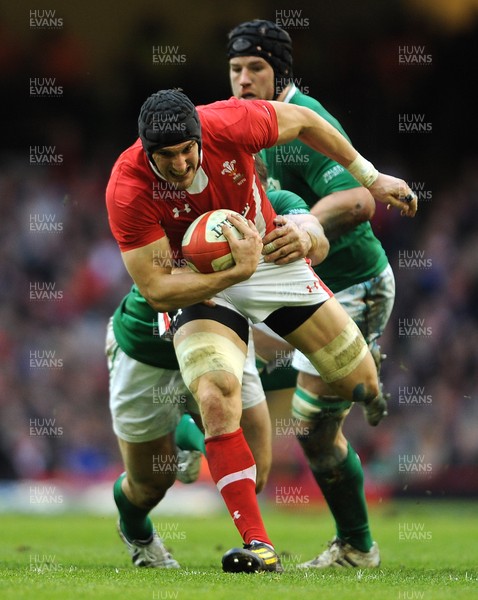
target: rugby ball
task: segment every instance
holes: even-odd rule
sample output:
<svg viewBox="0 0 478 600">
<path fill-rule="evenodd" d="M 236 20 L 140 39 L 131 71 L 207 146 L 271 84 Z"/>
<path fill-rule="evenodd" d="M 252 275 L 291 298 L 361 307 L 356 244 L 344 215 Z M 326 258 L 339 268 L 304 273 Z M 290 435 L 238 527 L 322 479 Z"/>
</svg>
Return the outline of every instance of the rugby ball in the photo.
<svg viewBox="0 0 478 600">
<path fill-rule="evenodd" d="M 242 240 L 243 234 L 227 220 L 227 214 L 240 214 L 230 209 L 218 209 L 204 213 L 191 223 L 183 236 L 182 245 L 183 256 L 190 268 L 197 272 L 210 273 L 227 269 L 235 265 L 228 241 L 222 233 L 222 225 L 226 224 L 230 227 L 235 237 Z"/>
</svg>

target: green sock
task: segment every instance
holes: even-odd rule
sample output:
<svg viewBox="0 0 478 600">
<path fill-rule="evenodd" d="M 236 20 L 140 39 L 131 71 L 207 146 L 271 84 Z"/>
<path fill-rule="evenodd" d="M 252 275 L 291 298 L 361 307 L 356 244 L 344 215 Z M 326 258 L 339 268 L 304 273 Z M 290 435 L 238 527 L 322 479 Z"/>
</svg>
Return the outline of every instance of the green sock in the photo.
<svg viewBox="0 0 478 600">
<path fill-rule="evenodd" d="M 200 450 L 205 456 L 206 452 L 205 447 L 204 434 L 197 426 L 192 417 L 188 414 L 184 414 L 176 428 L 175 433 L 175 441 L 177 446 L 183 450 Z"/>
<path fill-rule="evenodd" d="M 113 491 L 114 499 L 120 515 L 120 526 L 122 531 L 130 541 L 137 540 L 148 540 L 151 536 L 153 532 L 153 523 L 148 515 L 149 510 L 140 508 L 131 503 L 122 490 L 121 484 L 127 473 L 123 473 L 114 484 Z"/>
<path fill-rule="evenodd" d="M 362 552 L 368 552 L 372 546 L 373 542 L 369 528 L 366 502 L 364 488 L 364 476 L 362 467 L 359 457 L 349 443 L 347 458 L 334 470 L 323 472 L 313 472 L 314 477 L 320 488 L 335 519 L 337 536 L 341 540 L 348 543 Z"/>
</svg>

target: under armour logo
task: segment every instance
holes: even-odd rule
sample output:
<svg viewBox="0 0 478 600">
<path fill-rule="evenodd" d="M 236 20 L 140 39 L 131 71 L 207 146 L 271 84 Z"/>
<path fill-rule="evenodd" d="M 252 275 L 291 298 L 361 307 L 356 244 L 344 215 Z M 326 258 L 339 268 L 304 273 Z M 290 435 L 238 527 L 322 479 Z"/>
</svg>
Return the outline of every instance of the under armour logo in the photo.
<svg viewBox="0 0 478 600">
<path fill-rule="evenodd" d="M 235 510 L 233 514 L 233 520 L 236 520 L 240 518 L 241 516 L 241 515 L 238 510 Z"/>
<path fill-rule="evenodd" d="M 311 293 L 312 293 L 314 289 L 319 289 L 319 286 L 317 281 L 314 281 L 314 282 L 313 286 L 307 285 L 306 287 L 310 294 Z"/>
<path fill-rule="evenodd" d="M 179 209 L 176 207 L 172 209 L 172 210 L 174 217 L 174 218 L 178 218 L 181 212 L 189 213 L 192 210 L 188 204 L 186 203 L 183 209 Z"/>
</svg>

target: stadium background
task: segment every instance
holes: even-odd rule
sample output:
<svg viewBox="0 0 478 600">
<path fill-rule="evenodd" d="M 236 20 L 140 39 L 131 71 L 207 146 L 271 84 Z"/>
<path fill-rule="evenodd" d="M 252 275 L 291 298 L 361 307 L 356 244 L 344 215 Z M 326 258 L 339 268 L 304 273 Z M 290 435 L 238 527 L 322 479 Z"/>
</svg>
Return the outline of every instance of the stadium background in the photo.
<svg viewBox="0 0 478 600">
<path fill-rule="evenodd" d="M 107 371 L 103 353 L 105 323 L 130 284 L 105 219 L 104 190 L 114 158 L 136 137 L 136 119 L 141 102 L 155 89 L 180 86 L 199 104 L 230 96 L 224 47 L 227 32 L 240 21 L 257 17 L 275 20 L 291 32 L 295 46 L 295 83 L 319 99 L 341 121 L 357 148 L 381 170 L 407 178 L 420 197 L 420 211 L 413 221 L 378 207 L 373 226 L 387 251 L 397 278 L 397 300 L 382 346 L 388 357 L 384 367 L 385 386 L 392 395 L 389 418 L 376 429 L 367 428 L 358 409 L 348 418 L 347 433 L 364 462 L 370 498 L 477 496 L 478 422 L 478 231 L 475 217 L 478 206 L 478 155 L 476 149 L 476 76 L 478 8 L 477 0 L 323 1 L 317 3 L 244 0 L 226 5 L 208 0 L 173 5 L 165 2 L 31 3 L 3 3 L 0 13 L 2 101 L 3 108 L 0 183 L 0 448 L 1 508 L 29 511 L 71 507 L 80 498 L 111 510 L 110 486 L 120 467 L 108 411 Z M 270 403 L 274 432 L 274 467 L 266 494 L 273 503 L 319 501 L 292 434 L 285 398 L 275 394 Z M 204 475 L 202 485 L 186 489 L 177 484 L 169 496 L 180 493 L 183 503 L 205 492 L 208 506 L 216 505 Z"/>
</svg>

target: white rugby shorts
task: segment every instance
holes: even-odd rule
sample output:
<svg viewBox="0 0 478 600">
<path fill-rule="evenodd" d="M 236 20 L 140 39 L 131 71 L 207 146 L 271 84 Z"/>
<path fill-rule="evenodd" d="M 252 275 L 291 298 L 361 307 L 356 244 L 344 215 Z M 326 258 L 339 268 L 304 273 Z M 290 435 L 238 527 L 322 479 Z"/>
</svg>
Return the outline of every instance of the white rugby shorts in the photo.
<svg viewBox="0 0 478 600">
<path fill-rule="evenodd" d="M 262 257 L 255 272 L 248 280 L 234 285 L 217 294 L 213 299 L 218 304 L 240 313 L 251 320 L 254 324 L 264 321 L 270 314 L 279 309 L 289 306 L 309 306 L 324 302 L 330 298 L 332 294 L 316 274 L 305 259 L 301 259 L 286 265 L 277 265 L 273 263 L 265 263 Z"/>
</svg>

